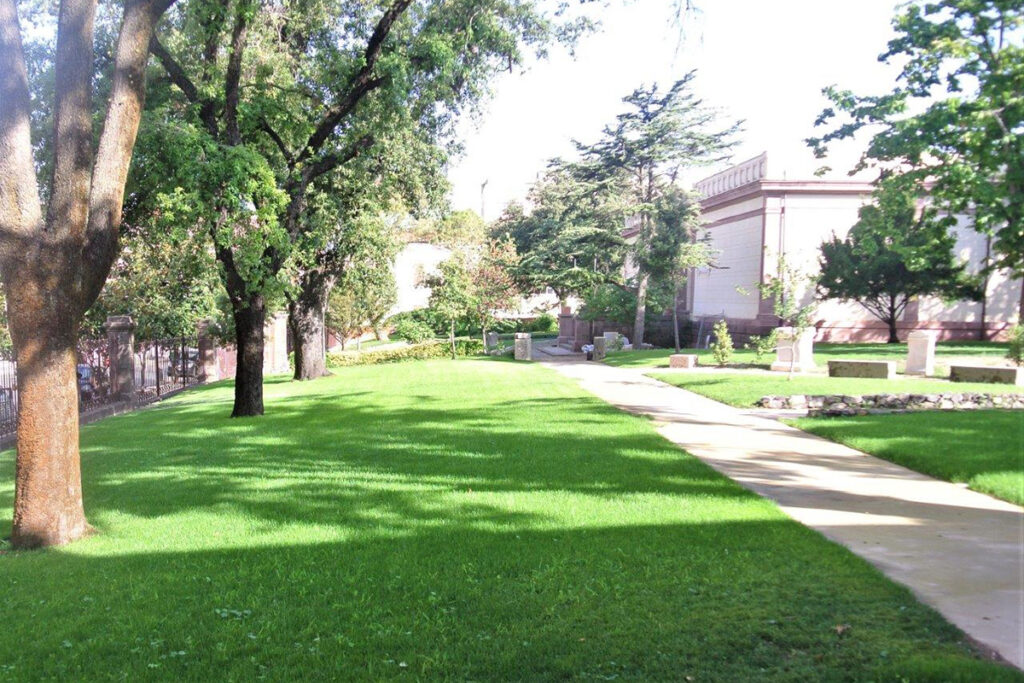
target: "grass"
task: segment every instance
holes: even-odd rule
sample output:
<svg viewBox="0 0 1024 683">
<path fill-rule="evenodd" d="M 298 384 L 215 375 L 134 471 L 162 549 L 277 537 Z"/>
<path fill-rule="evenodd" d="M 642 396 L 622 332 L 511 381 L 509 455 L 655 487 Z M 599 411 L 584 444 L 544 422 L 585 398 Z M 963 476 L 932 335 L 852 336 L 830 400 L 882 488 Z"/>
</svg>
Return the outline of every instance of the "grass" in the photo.
<svg viewBox="0 0 1024 683">
<path fill-rule="evenodd" d="M 826 372 L 828 360 L 856 359 L 897 360 L 897 371 L 902 372 L 907 353 L 907 344 L 866 343 L 854 344 L 816 343 L 814 347 L 814 361 Z M 939 342 L 936 346 L 937 371 L 948 375 L 948 360 L 952 358 L 971 357 L 998 359 L 1005 357 L 1008 348 L 1006 343 L 958 341 L 954 342 Z M 609 365 L 620 367 L 667 368 L 669 364 L 669 356 L 675 352 L 671 349 L 655 349 L 651 350 L 610 352 L 605 361 Z M 731 365 L 769 368 L 774 356 L 770 355 L 758 360 L 752 350 L 736 349 L 731 359 Z M 715 365 L 710 349 L 685 349 L 682 353 L 699 355 L 701 365 Z"/>
<path fill-rule="evenodd" d="M 970 488 L 1024 506 L 1024 413 L 1011 411 L 978 411 L 972 412 L 915 413 L 839 418 L 807 418 L 788 421 L 796 427 L 926 474 L 949 481 L 969 484 Z"/>
<path fill-rule="evenodd" d="M 510 680 L 602 679 L 709 680 L 1021 680 L 1020 673 L 977 658 L 956 629 L 850 552 L 785 517 L 774 504 L 751 494 L 663 440 L 648 421 L 616 411 L 545 368 L 502 361 L 464 360 L 346 368 L 316 383 L 268 383 L 266 417 L 230 421 L 231 387 L 221 384 L 188 392 L 155 407 L 88 426 L 82 432 L 85 506 L 99 534 L 59 550 L 0 554 L 0 677 L 19 680 L 174 679 L 192 680 L 407 679 Z M 0 538 L 9 533 L 13 467 L 10 451 L 0 457 Z"/>
<path fill-rule="evenodd" d="M 907 393 L 926 394 L 971 392 L 988 393 L 1011 393 L 1022 392 L 1021 388 L 1013 385 L 951 382 L 937 379 L 902 379 L 832 378 L 825 376 L 810 376 L 797 374 L 791 379 L 784 373 L 675 372 L 674 372 L 646 373 L 659 380 L 680 387 L 736 407 L 753 407 L 760 398 L 770 395 L 787 396 L 797 394 L 820 395 L 868 395 L 884 393 Z"/>
</svg>

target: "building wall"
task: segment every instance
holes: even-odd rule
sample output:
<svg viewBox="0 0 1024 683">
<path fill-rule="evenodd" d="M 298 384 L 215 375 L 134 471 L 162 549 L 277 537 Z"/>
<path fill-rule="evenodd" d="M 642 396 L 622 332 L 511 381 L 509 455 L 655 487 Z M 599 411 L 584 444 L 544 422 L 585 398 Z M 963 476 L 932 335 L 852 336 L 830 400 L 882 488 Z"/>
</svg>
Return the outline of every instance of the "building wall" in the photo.
<svg viewBox="0 0 1024 683">
<path fill-rule="evenodd" d="M 687 296 L 691 318 L 725 318 L 741 341 L 750 334 L 762 334 L 776 324 L 770 302 L 761 300 L 756 284 L 776 273 L 779 253 L 784 253 L 787 264 L 811 276 L 819 271 L 820 244 L 835 235 L 843 239 L 858 219 L 858 209 L 870 199 L 871 185 L 857 181 L 791 181 L 766 179 L 767 158 L 763 155 L 696 184 L 703 196 L 705 233 L 718 253 L 717 267 L 691 273 Z M 975 302 L 946 302 L 932 296 L 911 303 L 900 324 L 901 330 L 936 329 L 946 339 L 978 336 L 983 305 Z M 886 327 L 855 302 L 829 301 L 817 303 L 814 319 L 822 340 L 884 340 L 887 336 Z M 1002 334 L 1018 319 L 1022 281 L 1009 279 L 1005 273 L 994 273 L 989 279 L 984 316 L 989 336 Z M 958 256 L 968 262 L 971 272 L 978 272 L 985 262 L 986 237 L 973 230 L 968 217 L 962 217 L 956 228 Z M 815 298 L 812 284 L 803 289 L 803 303 L 810 303 Z"/>
</svg>

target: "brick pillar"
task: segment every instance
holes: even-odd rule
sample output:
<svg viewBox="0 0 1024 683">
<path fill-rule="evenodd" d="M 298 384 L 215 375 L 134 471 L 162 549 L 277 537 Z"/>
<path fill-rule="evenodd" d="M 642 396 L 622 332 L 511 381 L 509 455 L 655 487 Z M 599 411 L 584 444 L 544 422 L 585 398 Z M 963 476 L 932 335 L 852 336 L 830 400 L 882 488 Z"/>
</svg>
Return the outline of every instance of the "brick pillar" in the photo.
<svg viewBox="0 0 1024 683">
<path fill-rule="evenodd" d="M 197 370 L 199 383 L 212 382 L 221 379 L 217 351 L 217 342 L 209 333 L 210 321 L 201 321 L 197 326 L 198 348 Z"/>
<path fill-rule="evenodd" d="M 110 397 L 116 400 L 133 400 L 135 395 L 134 378 L 134 332 L 136 325 L 130 316 L 126 315 L 108 316 L 105 326 L 107 332 L 109 365 Z"/>
</svg>

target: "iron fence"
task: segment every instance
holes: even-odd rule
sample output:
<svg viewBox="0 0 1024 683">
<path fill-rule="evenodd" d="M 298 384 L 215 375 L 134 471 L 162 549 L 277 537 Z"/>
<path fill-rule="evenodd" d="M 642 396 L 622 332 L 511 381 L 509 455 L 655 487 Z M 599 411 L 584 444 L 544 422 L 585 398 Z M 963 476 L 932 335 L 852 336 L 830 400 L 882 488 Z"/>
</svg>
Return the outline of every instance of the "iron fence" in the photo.
<svg viewBox="0 0 1024 683">
<path fill-rule="evenodd" d="M 174 338 L 142 341 L 136 344 L 133 356 L 133 375 L 135 387 L 134 401 L 139 404 L 149 403 L 171 392 L 200 383 L 198 337 L 179 337 Z M 86 339 L 79 342 L 76 369 L 79 413 L 85 413 L 104 406 L 126 400 L 111 394 L 109 344 L 107 339 Z M 15 435 L 18 403 L 17 364 L 8 356 L 0 356 L 0 439 Z"/>
<path fill-rule="evenodd" d="M 134 380 L 136 400 L 143 403 L 152 401 L 172 392 L 200 382 L 198 337 L 178 337 L 152 340 L 137 343 L 135 348 L 134 369 Z"/>
</svg>

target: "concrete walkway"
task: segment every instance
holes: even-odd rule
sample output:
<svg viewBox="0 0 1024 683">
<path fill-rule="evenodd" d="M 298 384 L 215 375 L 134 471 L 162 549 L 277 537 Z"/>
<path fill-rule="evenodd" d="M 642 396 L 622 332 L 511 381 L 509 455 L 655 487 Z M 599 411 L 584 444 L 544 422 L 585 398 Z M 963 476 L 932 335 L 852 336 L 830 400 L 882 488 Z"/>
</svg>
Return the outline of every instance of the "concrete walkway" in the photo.
<svg viewBox="0 0 1024 683">
<path fill-rule="evenodd" d="M 942 482 L 760 416 L 745 412 L 644 376 L 643 371 L 610 367 L 573 358 L 560 361 L 548 358 L 544 364 L 579 382 L 584 389 L 625 410 L 655 418 L 661 434 L 743 486 L 778 503 L 788 515 L 859 554 L 892 579 L 904 585 L 982 645 L 992 649 L 1019 668 L 1024 668 L 1024 509 L 950 483 Z"/>
</svg>

